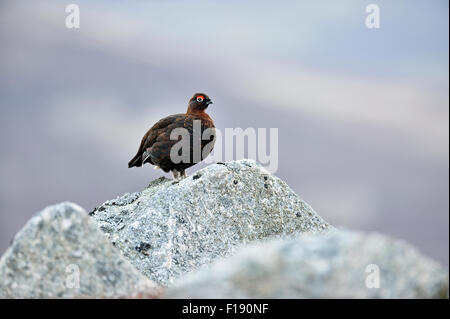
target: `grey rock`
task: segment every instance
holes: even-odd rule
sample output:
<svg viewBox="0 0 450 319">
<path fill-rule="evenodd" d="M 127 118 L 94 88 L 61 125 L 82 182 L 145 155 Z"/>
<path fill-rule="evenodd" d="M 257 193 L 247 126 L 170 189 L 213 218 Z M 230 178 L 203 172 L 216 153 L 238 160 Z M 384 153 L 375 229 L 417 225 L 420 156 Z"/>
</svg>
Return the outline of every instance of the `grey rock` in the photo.
<svg viewBox="0 0 450 319">
<path fill-rule="evenodd" d="M 60 298 L 83 297 L 124 297 L 144 292 L 157 294 L 156 285 L 149 280 L 133 267 L 109 242 L 96 224 L 80 206 L 70 203 L 63 203 L 48 207 L 33 217 L 15 237 L 13 242 L 0 260 L 0 298 Z"/>
<path fill-rule="evenodd" d="M 169 288 L 164 296 L 168 298 L 448 298 L 449 275 L 439 264 L 423 256 L 414 248 L 408 244 L 376 233 L 367 234 L 356 232 L 334 230 L 322 235 L 304 235 L 294 239 L 276 240 L 250 245 L 239 250 L 233 256 L 215 261 L 212 265 L 206 266 L 196 272 L 187 275 Z M 376 281 L 377 271 L 379 275 L 379 286 Z"/>
<path fill-rule="evenodd" d="M 249 159 L 234 162 L 213 164 L 178 182 L 162 178 L 155 180 L 141 192 L 125 195 L 103 204 L 91 213 L 109 239 L 135 267 L 158 284 L 169 285 L 177 277 L 232 252 L 237 245 L 274 236 L 284 236 L 297 233 L 319 233 L 327 230 L 331 227 L 290 189 L 287 184 Z"/>
</svg>

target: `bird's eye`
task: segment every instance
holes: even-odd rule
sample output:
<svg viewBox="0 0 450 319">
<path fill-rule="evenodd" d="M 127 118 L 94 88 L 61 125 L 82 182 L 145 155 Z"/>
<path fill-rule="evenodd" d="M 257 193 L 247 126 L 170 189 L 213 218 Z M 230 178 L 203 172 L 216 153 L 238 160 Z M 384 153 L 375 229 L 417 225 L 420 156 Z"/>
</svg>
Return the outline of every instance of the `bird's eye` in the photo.
<svg viewBox="0 0 450 319">
<path fill-rule="evenodd" d="M 198 96 L 196 100 L 198 101 L 196 102 L 201 102 L 205 99 L 201 96 L 200 96 L 199 97 Z"/>
</svg>

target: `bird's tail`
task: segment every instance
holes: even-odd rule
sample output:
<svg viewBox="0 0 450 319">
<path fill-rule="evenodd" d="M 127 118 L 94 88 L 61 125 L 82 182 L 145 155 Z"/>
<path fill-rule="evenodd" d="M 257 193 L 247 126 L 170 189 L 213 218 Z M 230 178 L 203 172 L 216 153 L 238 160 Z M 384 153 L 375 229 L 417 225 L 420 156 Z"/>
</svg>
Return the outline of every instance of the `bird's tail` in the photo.
<svg viewBox="0 0 450 319">
<path fill-rule="evenodd" d="M 138 153 L 129 161 L 128 166 L 129 168 L 134 167 L 141 167 L 142 165 L 142 154 Z"/>
</svg>

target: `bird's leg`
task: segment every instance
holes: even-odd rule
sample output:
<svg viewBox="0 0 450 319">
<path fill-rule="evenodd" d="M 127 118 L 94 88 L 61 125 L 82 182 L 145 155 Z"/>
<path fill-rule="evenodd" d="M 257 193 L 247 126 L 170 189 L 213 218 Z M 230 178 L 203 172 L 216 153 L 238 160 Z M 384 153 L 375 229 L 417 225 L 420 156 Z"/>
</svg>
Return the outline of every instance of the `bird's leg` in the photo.
<svg viewBox="0 0 450 319">
<path fill-rule="evenodd" d="M 180 173 L 182 178 L 186 178 L 187 176 L 186 172 L 184 171 L 186 170 L 182 170 Z"/>
<path fill-rule="evenodd" d="M 178 180 L 179 178 L 179 173 L 178 171 L 174 169 L 173 171 L 172 169 L 172 172 L 174 180 Z"/>
</svg>

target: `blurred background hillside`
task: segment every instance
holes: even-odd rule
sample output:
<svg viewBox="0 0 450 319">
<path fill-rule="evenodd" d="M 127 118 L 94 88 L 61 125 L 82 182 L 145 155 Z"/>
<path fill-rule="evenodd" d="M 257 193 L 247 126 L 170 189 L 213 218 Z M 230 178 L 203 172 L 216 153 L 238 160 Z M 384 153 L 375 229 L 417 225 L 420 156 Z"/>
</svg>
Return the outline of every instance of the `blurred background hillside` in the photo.
<svg viewBox="0 0 450 319">
<path fill-rule="evenodd" d="M 439 260 L 448 267 L 449 235 L 449 158 L 448 1 L 376 1 L 380 8 L 381 29 L 367 29 L 365 23 L 367 1 L 132 1 L 76 1 L 81 10 L 81 29 L 65 28 L 65 1 L 1 1 L 0 7 L 0 254 L 6 249 L 14 235 L 35 212 L 50 204 L 68 200 L 78 203 L 88 210 L 125 192 L 139 191 L 162 173 L 151 168 L 128 169 L 127 164 L 136 151 L 141 137 L 154 122 L 164 116 L 184 111 L 189 97 L 196 91 L 207 92 L 215 103 L 208 110 L 218 127 L 277 127 L 279 131 L 279 161 L 277 175 L 285 181 L 330 224 L 365 230 L 375 230 L 408 240 L 426 254 Z M 189 175 L 206 164 L 201 164 L 188 170 Z"/>
</svg>

